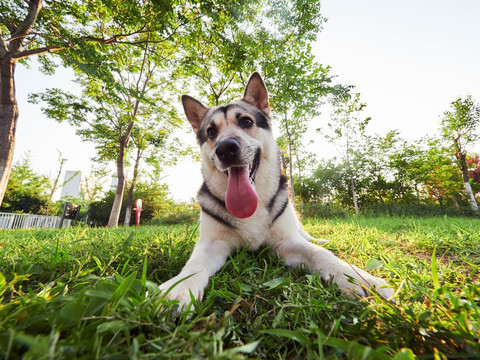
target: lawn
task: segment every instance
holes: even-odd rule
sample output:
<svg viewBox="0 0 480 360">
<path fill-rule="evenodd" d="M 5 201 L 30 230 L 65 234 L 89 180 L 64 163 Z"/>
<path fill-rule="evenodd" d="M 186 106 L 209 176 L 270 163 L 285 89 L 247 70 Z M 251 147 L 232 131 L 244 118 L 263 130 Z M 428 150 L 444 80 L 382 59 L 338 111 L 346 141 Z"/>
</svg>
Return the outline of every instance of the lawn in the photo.
<svg viewBox="0 0 480 360">
<path fill-rule="evenodd" d="M 320 280 L 318 276 L 287 268 L 276 258 L 264 250 L 253 254 L 242 249 L 232 256 L 222 270 L 210 280 L 203 302 L 194 304 L 193 312 L 176 312 L 175 305 L 160 299 L 155 285 L 177 274 L 187 259 L 198 236 L 196 224 L 170 226 L 109 229 L 7 230 L 0 233 L 0 351 L 6 359 L 188 359 L 192 358 L 349 359 L 480 358 L 480 223 L 478 219 L 444 218 L 419 219 L 378 217 L 304 221 L 307 233 L 330 240 L 325 246 L 350 262 L 388 280 L 396 290 L 394 304 L 374 295 L 367 299 L 346 296 L 335 287 Z"/>
</svg>

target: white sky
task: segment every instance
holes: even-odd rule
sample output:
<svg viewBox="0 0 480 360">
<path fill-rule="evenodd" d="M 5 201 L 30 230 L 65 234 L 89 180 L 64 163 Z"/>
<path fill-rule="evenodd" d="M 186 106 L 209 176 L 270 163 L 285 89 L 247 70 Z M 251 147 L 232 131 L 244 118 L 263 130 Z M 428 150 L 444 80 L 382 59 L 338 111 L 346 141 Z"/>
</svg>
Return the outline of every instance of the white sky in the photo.
<svg viewBox="0 0 480 360">
<path fill-rule="evenodd" d="M 382 133 L 398 128 L 405 138 L 416 139 L 436 131 L 442 114 L 456 98 L 470 94 L 480 103 L 480 0 L 411 0 L 397 1 L 375 0 L 323 0 L 322 13 L 328 20 L 319 36 L 315 52 L 320 63 L 332 66 L 331 73 L 338 75 L 337 82 L 354 85 L 368 107 L 364 110 L 365 116 L 371 116 L 370 131 Z M 49 87 L 74 88 L 71 72 L 60 68 L 54 76 L 46 77 L 34 68 L 27 69 L 19 64 L 16 73 L 17 97 L 20 113 L 16 141 L 14 162 L 30 150 L 34 168 L 41 173 L 54 175 L 58 166 L 58 148 L 68 160 L 64 170 L 79 170 L 89 174 L 91 166 L 90 159 L 95 155 L 94 144 L 82 141 L 68 124 L 60 124 L 43 116 L 39 106 L 27 103 L 27 94 L 41 91 Z M 180 200 L 188 200 L 194 197 L 201 183 L 199 165 L 187 160 L 168 170 L 166 181 L 174 197 Z M 335 151 L 324 147 L 320 138 L 314 146 L 326 158 L 335 156 Z M 185 131 L 188 141 L 194 143 L 193 135 Z"/>
</svg>

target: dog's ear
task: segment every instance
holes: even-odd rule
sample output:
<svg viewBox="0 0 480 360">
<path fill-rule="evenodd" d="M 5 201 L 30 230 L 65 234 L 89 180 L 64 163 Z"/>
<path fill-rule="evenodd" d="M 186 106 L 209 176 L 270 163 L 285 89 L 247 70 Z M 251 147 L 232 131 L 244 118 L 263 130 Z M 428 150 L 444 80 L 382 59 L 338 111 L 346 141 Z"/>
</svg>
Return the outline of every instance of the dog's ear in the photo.
<svg viewBox="0 0 480 360">
<path fill-rule="evenodd" d="M 182 102 L 186 116 L 193 128 L 196 134 L 200 127 L 203 119 L 205 116 L 208 110 L 202 103 L 192 97 L 187 95 L 182 95 Z"/>
<path fill-rule="evenodd" d="M 270 114 L 270 109 L 269 105 L 268 92 L 261 76 L 258 72 L 254 72 L 249 79 L 244 92 L 243 100 L 247 102 L 261 110 L 268 115 Z"/>
</svg>

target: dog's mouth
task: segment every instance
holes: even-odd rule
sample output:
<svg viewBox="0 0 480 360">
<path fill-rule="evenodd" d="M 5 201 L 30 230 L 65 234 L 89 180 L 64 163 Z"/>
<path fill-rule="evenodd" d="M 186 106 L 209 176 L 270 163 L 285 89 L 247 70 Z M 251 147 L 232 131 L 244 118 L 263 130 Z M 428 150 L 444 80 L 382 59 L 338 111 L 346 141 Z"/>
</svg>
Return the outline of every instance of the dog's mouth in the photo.
<svg viewBox="0 0 480 360">
<path fill-rule="evenodd" d="M 225 172 L 228 177 L 228 182 L 225 200 L 225 204 L 228 211 L 237 218 L 247 218 L 254 214 L 256 210 L 258 202 L 258 196 L 254 188 L 255 177 L 260 163 L 260 151 L 257 151 L 255 156 L 253 162 L 248 165 L 240 166 L 232 166 Z"/>
<path fill-rule="evenodd" d="M 253 184 L 254 186 L 256 173 L 259 165 L 260 159 L 260 151 L 257 151 L 257 152 L 253 161 L 253 162 L 248 165 L 249 173 L 249 180 L 251 184 L 252 186 Z M 229 169 L 228 169 L 224 172 L 228 177 L 229 175 Z"/>
</svg>

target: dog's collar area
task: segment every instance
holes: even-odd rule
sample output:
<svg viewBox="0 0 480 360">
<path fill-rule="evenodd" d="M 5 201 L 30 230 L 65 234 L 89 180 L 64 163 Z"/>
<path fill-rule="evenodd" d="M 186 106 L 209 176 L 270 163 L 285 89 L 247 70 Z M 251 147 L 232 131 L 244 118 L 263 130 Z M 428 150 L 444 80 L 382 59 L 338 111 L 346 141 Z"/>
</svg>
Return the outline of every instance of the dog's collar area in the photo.
<svg viewBox="0 0 480 360">
<path fill-rule="evenodd" d="M 253 162 L 249 164 L 249 179 L 251 184 L 253 185 L 255 181 L 256 172 L 257 172 L 260 160 L 260 151 L 258 150 L 254 158 Z M 228 169 L 223 172 L 228 176 L 229 176 L 229 172 Z"/>
</svg>

